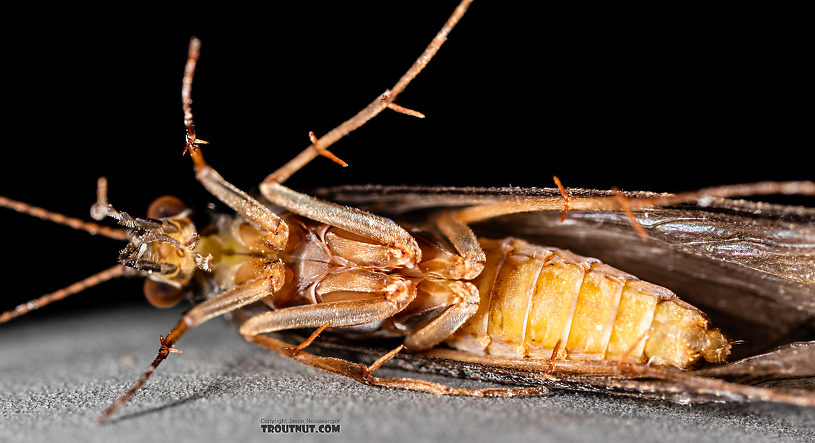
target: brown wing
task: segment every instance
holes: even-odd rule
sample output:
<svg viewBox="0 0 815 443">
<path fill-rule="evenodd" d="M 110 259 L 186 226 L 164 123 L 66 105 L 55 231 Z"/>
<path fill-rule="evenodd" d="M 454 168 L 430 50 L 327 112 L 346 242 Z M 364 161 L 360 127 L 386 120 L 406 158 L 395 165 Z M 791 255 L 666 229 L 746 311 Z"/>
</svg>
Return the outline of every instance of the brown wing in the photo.
<svg viewBox="0 0 815 443">
<path fill-rule="evenodd" d="M 402 365 L 425 371 L 421 366 L 452 368 L 471 365 L 457 372 L 481 379 L 517 379 L 526 377 L 555 386 L 593 390 L 611 390 L 644 396 L 664 396 L 687 401 L 702 401 L 714 398 L 739 400 L 758 399 L 810 404 L 815 402 L 815 335 L 815 209 L 717 198 L 704 206 L 692 204 L 639 211 L 634 215 L 649 235 L 647 240 L 641 240 L 622 211 L 572 211 L 561 224 L 560 213 L 524 213 L 500 217 L 472 226 L 478 235 L 497 237 L 516 236 L 536 243 L 570 249 L 579 254 L 596 257 L 609 264 L 675 291 L 680 297 L 703 309 L 730 339 L 738 340 L 732 357 L 743 359 L 728 365 L 682 373 L 649 369 L 648 375 L 622 376 L 610 368 L 579 366 L 590 374 L 559 368 L 553 380 L 522 368 L 522 363 L 479 359 L 455 351 L 435 350 L 444 363 L 419 361 Z M 516 188 L 451 188 L 368 186 L 327 188 L 319 192 L 323 197 L 361 207 L 411 223 L 419 223 L 431 212 L 447 208 L 490 203 L 522 197 L 558 197 L 558 189 Z M 606 191 L 570 190 L 570 195 L 611 195 Z M 787 389 L 804 389 L 806 393 L 789 396 Z M 630 193 L 636 197 L 654 195 L 649 193 Z"/>
</svg>

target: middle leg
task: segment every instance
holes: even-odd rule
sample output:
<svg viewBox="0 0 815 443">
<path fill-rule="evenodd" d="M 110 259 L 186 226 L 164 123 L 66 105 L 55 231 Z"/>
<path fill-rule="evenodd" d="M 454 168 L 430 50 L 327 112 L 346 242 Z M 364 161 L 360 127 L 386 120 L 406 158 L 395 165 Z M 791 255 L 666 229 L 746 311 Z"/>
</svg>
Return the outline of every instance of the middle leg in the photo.
<svg viewBox="0 0 815 443">
<path fill-rule="evenodd" d="M 288 307 L 270 311 L 249 318 L 240 326 L 240 333 L 250 342 L 259 334 L 289 329 L 316 328 L 328 323 L 333 327 L 340 327 L 360 325 L 388 318 L 405 309 L 416 296 L 416 288 L 412 282 L 397 276 L 384 275 L 367 270 L 371 275 L 366 279 L 357 272 L 348 272 L 349 281 L 343 285 L 342 273 L 336 274 L 335 279 L 327 290 L 331 292 L 325 294 L 326 299 L 345 298 L 340 300 Z M 317 293 L 321 291 L 318 285 Z"/>
<path fill-rule="evenodd" d="M 393 259 L 389 266 L 411 266 L 421 260 L 421 251 L 415 239 L 402 227 L 389 219 L 355 208 L 324 201 L 290 189 L 278 183 L 271 182 L 260 184 L 261 192 L 271 203 L 303 217 L 342 229 L 365 238 L 370 239 L 392 248 Z"/>
</svg>

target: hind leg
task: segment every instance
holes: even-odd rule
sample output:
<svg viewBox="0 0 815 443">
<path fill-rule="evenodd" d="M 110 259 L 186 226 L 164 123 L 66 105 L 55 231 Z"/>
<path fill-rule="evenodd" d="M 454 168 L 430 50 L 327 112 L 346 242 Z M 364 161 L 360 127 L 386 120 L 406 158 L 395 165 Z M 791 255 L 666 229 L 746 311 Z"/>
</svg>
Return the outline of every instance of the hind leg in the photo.
<svg viewBox="0 0 815 443">
<path fill-rule="evenodd" d="M 305 352 L 292 353 L 290 345 L 282 341 L 267 336 L 257 335 L 244 338 L 280 355 L 311 367 L 342 376 L 373 386 L 401 389 L 423 392 L 439 395 L 456 395 L 474 397 L 509 397 L 518 396 L 541 395 L 548 393 L 548 389 L 544 387 L 488 388 L 460 388 L 419 379 L 380 377 L 374 376 L 367 367 L 341 359 L 319 356 Z"/>
</svg>

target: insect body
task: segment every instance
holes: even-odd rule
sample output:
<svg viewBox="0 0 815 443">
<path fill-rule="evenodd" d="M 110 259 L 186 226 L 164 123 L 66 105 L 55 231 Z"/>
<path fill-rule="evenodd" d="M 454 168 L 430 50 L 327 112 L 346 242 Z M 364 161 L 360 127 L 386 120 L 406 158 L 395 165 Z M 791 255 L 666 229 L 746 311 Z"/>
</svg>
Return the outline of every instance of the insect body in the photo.
<svg viewBox="0 0 815 443">
<path fill-rule="evenodd" d="M 729 351 L 729 345 L 719 331 L 708 329 L 708 322 L 700 311 L 681 301 L 669 290 L 646 282 L 592 259 L 578 256 L 567 251 L 541 247 L 516 239 L 493 240 L 481 239 L 480 243 L 487 253 L 486 267 L 476 281 L 481 293 L 480 310 L 448 342 L 458 349 L 514 357 L 531 355 L 549 357 L 556 348 L 561 350 L 571 358 L 585 357 L 618 360 L 622 358 L 684 368 L 693 364 L 701 357 L 710 362 L 723 362 Z"/>
<path fill-rule="evenodd" d="M 339 326 L 360 326 L 375 335 L 406 336 L 407 349 L 424 350 L 444 341 L 461 350 L 515 357 L 623 358 L 685 368 L 702 357 L 711 362 L 722 362 L 730 350 L 727 342 L 717 330 L 709 330 L 703 313 L 677 299 L 669 290 L 643 281 L 592 259 L 580 257 L 566 251 L 536 246 L 518 239 L 480 240 L 487 262 L 479 262 L 471 273 L 463 274 L 455 267 L 464 260 L 438 242 L 421 236 L 401 250 L 334 227 L 290 215 L 283 218 L 288 232 L 286 245 L 276 251 L 261 231 L 243 218 L 219 217 L 215 233 L 202 237 L 194 251 L 199 256 L 212 256 L 212 276 L 225 293 L 253 282 L 269 280 L 262 296 L 272 312 L 248 320 L 241 329 L 245 335 L 295 327 L 315 327 L 327 323 Z M 138 258 L 141 267 L 170 268 L 170 273 L 156 273 L 157 281 L 189 280 L 189 272 L 178 272 L 186 267 L 178 262 L 179 250 L 154 241 L 152 248 Z M 189 226 L 190 222 L 184 217 L 166 219 L 175 231 L 177 226 Z M 184 251 L 188 270 L 195 267 L 194 261 Z M 136 255 L 141 247 L 132 243 L 128 249 Z M 159 238 L 163 233 L 157 232 L 142 236 Z M 556 347 L 562 354 L 551 356 Z M 136 244 L 144 244 L 137 235 Z"/>
</svg>

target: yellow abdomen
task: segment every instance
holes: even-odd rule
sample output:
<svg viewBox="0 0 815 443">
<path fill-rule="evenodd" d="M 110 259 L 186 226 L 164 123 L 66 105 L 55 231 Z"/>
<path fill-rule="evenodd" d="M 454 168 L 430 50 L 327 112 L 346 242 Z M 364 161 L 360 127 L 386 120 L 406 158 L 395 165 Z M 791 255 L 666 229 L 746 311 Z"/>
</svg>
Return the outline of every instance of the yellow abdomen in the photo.
<svg viewBox="0 0 815 443">
<path fill-rule="evenodd" d="M 557 358 L 582 358 L 632 361 L 686 368 L 702 358 L 712 362 L 723 362 L 731 346 L 718 330 L 709 329 L 707 318 L 700 310 L 680 300 L 668 289 L 643 281 L 594 259 L 578 256 L 568 251 L 537 246 L 518 239 L 509 238 L 502 240 L 479 239 L 487 257 L 485 269 L 473 283 L 478 287 L 481 296 L 478 312 L 446 342 L 457 349 L 502 356 L 550 358 L 554 350 L 558 351 Z"/>
</svg>

